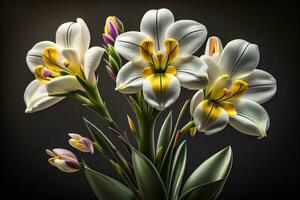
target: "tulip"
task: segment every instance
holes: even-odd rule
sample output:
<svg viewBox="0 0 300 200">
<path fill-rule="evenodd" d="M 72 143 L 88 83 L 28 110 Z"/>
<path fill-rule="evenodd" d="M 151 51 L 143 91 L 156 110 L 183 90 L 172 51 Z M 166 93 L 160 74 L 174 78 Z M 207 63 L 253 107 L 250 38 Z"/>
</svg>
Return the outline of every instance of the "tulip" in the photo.
<svg viewBox="0 0 300 200">
<path fill-rule="evenodd" d="M 93 144 L 91 140 L 78 134 L 71 133 L 67 134 L 71 137 L 69 140 L 69 144 L 73 147 L 79 150 L 79 151 L 92 153 L 93 155 L 94 151 L 94 147 Z"/>
<path fill-rule="evenodd" d="M 75 155 L 71 152 L 65 149 L 59 148 L 57 148 L 52 150 L 46 149 L 46 153 L 52 157 L 48 159 L 48 161 L 50 164 L 64 172 L 71 173 L 75 172 L 80 170 L 80 164 L 77 159 Z"/>
</svg>

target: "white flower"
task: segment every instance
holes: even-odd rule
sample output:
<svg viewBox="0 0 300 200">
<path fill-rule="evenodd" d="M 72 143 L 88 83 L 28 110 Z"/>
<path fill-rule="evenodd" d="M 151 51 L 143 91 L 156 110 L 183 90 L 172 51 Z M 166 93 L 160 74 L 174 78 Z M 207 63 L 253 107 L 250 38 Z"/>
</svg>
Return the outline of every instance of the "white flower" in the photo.
<svg viewBox="0 0 300 200">
<path fill-rule="evenodd" d="M 94 152 L 94 148 L 93 144 L 91 140 L 78 134 L 71 133 L 67 134 L 71 137 L 69 140 L 69 144 L 73 147 L 79 150 L 79 151 L 91 153 L 93 154 Z"/>
<path fill-rule="evenodd" d="M 266 132 L 269 127 L 269 116 L 263 107 L 259 104 L 267 101 L 274 96 L 277 87 L 276 82 L 272 75 L 262 70 L 255 69 L 259 62 L 259 49 L 256 45 L 240 39 L 234 40 L 228 43 L 223 50 L 220 40 L 216 37 L 210 37 L 207 43 L 206 52 L 201 58 L 208 66 L 208 75 L 209 81 L 206 88 L 197 92 L 194 96 L 191 101 L 190 111 L 197 129 L 206 134 L 213 134 L 223 129 L 228 123 L 237 130 L 243 133 L 254 136 L 262 137 L 266 137 Z"/>
<path fill-rule="evenodd" d="M 122 67 L 117 76 L 116 83 L 116 89 L 122 93 L 127 94 L 135 93 L 142 88 L 145 100 L 153 107 L 161 110 L 171 105 L 178 97 L 180 93 L 180 86 L 190 89 L 195 90 L 203 88 L 207 81 L 206 73 L 207 67 L 205 63 L 198 58 L 192 55 L 200 48 L 206 38 L 207 32 L 206 27 L 196 21 L 188 20 L 182 20 L 174 22 L 174 15 L 167 9 L 161 9 L 157 10 L 151 10 L 146 13 L 141 21 L 140 32 L 132 31 L 123 33 L 117 37 L 115 44 L 116 50 L 125 58 L 130 61 Z"/>
<path fill-rule="evenodd" d="M 50 93 L 58 93 L 69 92 L 77 90 L 82 90 L 82 88 L 74 75 L 78 75 L 87 80 L 91 84 L 96 84 L 95 74 L 94 73 L 98 66 L 105 50 L 100 47 L 95 47 L 89 48 L 90 42 L 90 34 L 88 28 L 82 19 L 78 18 L 76 22 L 68 22 L 61 25 L 56 32 L 56 43 L 48 41 L 43 41 L 36 44 L 27 54 L 26 58 L 27 64 L 31 72 L 34 73 L 36 79 L 29 84 L 24 93 L 24 99 L 27 107 L 25 112 L 35 112 L 46 108 L 54 104 L 63 99 L 63 97 L 51 97 L 47 95 Z"/>
<path fill-rule="evenodd" d="M 52 157 L 48 159 L 48 161 L 49 163 L 64 172 L 71 173 L 75 172 L 79 170 L 80 170 L 80 164 L 74 154 L 68 150 L 59 148 L 57 148 L 52 150 L 46 149 L 46 153 L 50 156 Z"/>
</svg>

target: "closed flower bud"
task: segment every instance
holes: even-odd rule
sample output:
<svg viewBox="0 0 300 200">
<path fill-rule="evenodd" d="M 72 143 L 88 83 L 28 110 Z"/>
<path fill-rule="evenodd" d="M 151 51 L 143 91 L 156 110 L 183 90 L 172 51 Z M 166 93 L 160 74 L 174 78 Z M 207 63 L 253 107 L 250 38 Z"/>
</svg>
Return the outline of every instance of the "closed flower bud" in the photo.
<svg viewBox="0 0 300 200">
<path fill-rule="evenodd" d="M 106 44 L 113 44 L 116 38 L 120 33 L 124 32 L 124 28 L 123 24 L 117 17 L 113 16 L 109 16 L 106 20 L 106 21 L 104 29 L 103 39 Z"/>
<path fill-rule="evenodd" d="M 78 161 L 76 156 L 71 152 L 65 149 L 59 148 L 57 148 L 52 150 L 46 149 L 46 153 L 50 156 L 52 157 L 48 159 L 48 161 L 49 163 L 64 172 L 71 173 L 75 172 L 80 170 L 80 164 Z"/>
<path fill-rule="evenodd" d="M 91 153 L 93 154 L 94 152 L 94 148 L 93 144 L 91 140 L 78 134 L 70 133 L 71 134 L 67 134 L 72 138 L 70 138 L 69 143 L 71 146 L 79 150 L 79 151 Z"/>
</svg>

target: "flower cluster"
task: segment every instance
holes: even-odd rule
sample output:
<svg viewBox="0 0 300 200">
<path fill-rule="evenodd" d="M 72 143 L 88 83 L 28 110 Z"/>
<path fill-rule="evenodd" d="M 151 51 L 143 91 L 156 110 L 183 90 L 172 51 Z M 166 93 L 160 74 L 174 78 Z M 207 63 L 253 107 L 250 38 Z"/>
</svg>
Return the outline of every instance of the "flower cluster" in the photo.
<svg viewBox="0 0 300 200">
<path fill-rule="evenodd" d="M 27 53 L 26 62 L 35 79 L 27 87 L 24 94 L 27 114 L 45 109 L 66 98 L 73 98 L 91 110 L 108 126 L 108 130 L 113 133 L 126 149 L 128 156 L 124 155 L 102 130 L 84 118 L 84 122 L 94 141 L 75 133 L 70 133 L 69 145 L 80 151 L 92 154 L 97 151 L 106 159 L 123 179 L 125 185 L 101 173 L 91 169 L 85 162 L 80 162 L 74 154 L 68 150 L 60 148 L 46 151 L 49 156 L 49 163 L 64 172 L 71 173 L 83 170 L 93 190 L 99 199 L 167 199 L 171 200 L 188 199 L 216 199 L 225 183 L 232 165 L 232 149 L 228 147 L 220 151 L 201 164 L 182 185 L 182 180 L 185 169 L 187 152 L 187 143 L 183 136 L 188 131 L 192 137 L 198 131 L 208 136 L 221 131 L 229 124 L 239 132 L 260 138 L 266 137 L 270 122 L 268 114 L 261 104 L 271 99 L 275 94 L 277 87 L 276 81 L 272 75 L 257 68 L 260 57 L 258 46 L 241 39 L 232 40 L 223 47 L 221 40 L 215 36 L 206 39 L 208 33 L 205 25 L 193 20 L 175 20 L 171 10 L 165 9 L 147 11 L 140 22 L 140 31 L 125 31 L 122 21 L 117 16 L 109 16 L 106 20 L 103 35 L 104 47 L 90 47 L 90 33 L 86 24 L 80 17 L 74 22 L 67 22 L 58 27 L 56 34 L 56 42 L 44 41 L 38 43 Z M 105 52 L 105 70 L 116 85 L 115 90 L 123 94 L 135 114 L 135 118 L 127 117 L 128 124 L 137 145 L 133 145 L 127 134 L 111 116 L 98 88 L 99 82 L 95 72 Z M 156 142 L 154 136 L 156 119 L 162 111 L 174 104 L 179 97 L 182 88 L 195 91 L 190 103 L 190 119 L 181 125 L 189 101 L 186 101 L 179 113 L 174 126 L 172 110 L 162 124 Z M 206 40 L 205 55 L 195 55 Z"/>
</svg>

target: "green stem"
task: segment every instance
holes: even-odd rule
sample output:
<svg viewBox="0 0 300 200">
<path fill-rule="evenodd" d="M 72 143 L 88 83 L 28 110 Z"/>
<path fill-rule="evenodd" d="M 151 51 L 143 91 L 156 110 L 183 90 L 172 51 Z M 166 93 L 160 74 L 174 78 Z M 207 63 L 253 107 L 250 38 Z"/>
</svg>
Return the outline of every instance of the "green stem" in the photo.
<svg viewBox="0 0 300 200">
<path fill-rule="evenodd" d="M 180 129 L 181 134 L 185 134 L 186 132 L 190 130 L 190 128 L 195 127 L 195 125 L 194 121 L 189 121 L 184 127 Z"/>
</svg>

